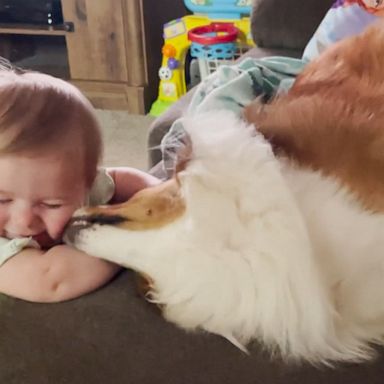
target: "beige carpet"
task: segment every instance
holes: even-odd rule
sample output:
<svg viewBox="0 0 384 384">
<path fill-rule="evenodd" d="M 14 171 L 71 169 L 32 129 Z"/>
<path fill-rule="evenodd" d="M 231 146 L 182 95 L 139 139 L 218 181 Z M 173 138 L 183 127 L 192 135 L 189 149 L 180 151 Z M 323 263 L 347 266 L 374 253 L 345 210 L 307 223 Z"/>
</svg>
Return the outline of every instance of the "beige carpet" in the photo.
<svg viewBox="0 0 384 384">
<path fill-rule="evenodd" d="M 104 149 L 104 159 L 103 164 L 107 166 L 130 166 L 144 170 L 148 169 L 147 141 L 148 129 L 154 118 L 150 116 L 131 115 L 123 111 L 98 110 L 96 112 L 101 124 L 105 148 Z"/>
</svg>

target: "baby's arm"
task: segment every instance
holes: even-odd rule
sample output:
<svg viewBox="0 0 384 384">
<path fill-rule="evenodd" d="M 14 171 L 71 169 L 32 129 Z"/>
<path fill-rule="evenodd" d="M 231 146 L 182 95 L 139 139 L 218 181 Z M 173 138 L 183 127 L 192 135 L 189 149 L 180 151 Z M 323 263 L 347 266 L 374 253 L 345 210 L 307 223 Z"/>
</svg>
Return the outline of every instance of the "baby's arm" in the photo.
<svg viewBox="0 0 384 384">
<path fill-rule="evenodd" d="M 29 248 L 22 251 L 3 264 L 0 268 L 0 292 L 28 301 L 39 302 L 57 302 L 75 298 L 92 291 L 106 283 L 116 274 L 120 267 L 116 265 L 88 255 L 65 245 L 58 245 L 45 252 L 40 250 Z"/>
<path fill-rule="evenodd" d="M 141 189 L 159 184 L 162 181 L 142 171 L 133 168 L 125 167 L 117 167 L 113 168 L 107 168 L 107 173 L 113 178 L 115 185 L 115 192 L 111 203 L 118 203 L 123 202 L 127 200 L 137 192 Z"/>
</svg>

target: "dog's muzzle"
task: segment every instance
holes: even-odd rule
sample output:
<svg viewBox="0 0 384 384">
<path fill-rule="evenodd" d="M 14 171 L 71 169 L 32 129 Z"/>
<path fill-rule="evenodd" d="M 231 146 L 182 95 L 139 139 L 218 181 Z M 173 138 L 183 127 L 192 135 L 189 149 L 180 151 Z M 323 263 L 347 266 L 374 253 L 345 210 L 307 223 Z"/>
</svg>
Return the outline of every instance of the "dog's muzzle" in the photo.
<svg viewBox="0 0 384 384">
<path fill-rule="evenodd" d="M 70 220 L 66 228 L 64 235 L 64 240 L 66 243 L 75 244 L 77 235 L 84 229 L 88 229 L 92 227 L 96 224 L 101 225 L 115 225 L 127 221 L 127 219 L 121 216 L 117 215 L 107 215 L 97 214 L 99 215 L 81 216 L 75 217 Z"/>
</svg>

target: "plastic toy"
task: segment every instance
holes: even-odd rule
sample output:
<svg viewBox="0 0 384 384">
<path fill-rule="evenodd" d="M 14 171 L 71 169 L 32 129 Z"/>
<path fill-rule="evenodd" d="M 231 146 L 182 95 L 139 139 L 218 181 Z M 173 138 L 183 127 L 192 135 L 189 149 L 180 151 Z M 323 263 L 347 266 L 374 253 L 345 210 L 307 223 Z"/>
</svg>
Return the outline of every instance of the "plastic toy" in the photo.
<svg viewBox="0 0 384 384">
<path fill-rule="evenodd" d="M 216 22 L 205 26 L 194 28 L 188 32 L 188 38 L 191 42 L 191 56 L 198 59 L 200 75 L 202 80 L 211 73 L 211 69 L 216 70 L 220 62 L 221 63 L 226 63 L 230 60 L 235 59 L 237 48 L 236 42 L 239 31 L 232 23 Z M 212 65 L 216 66 L 212 69 Z"/>
<path fill-rule="evenodd" d="M 254 45 L 250 33 L 250 20 L 249 16 L 251 11 L 252 0 L 184 0 L 186 7 L 196 13 L 169 22 L 164 25 L 163 33 L 164 37 L 164 45 L 162 49 L 162 63 L 159 72 L 160 81 L 158 98 L 153 104 L 150 113 L 151 115 L 158 116 L 183 95 L 187 92 L 187 86 L 185 78 L 185 69 L 187 53 L 189 52 L 192 42 L 188 37 L 189 31 L 194 30 L 196 35 L 196 28 L 203 27 L 209 27 L 213 23 L 221 22 L 227 25 L 231 25 L 237 29 L 236 42 L 236 47 L 249 47 Z M 200 64 L 200 71 L 203 69 Z M 221 35 L 219 33 L 216 38 Z"/>
</svg>

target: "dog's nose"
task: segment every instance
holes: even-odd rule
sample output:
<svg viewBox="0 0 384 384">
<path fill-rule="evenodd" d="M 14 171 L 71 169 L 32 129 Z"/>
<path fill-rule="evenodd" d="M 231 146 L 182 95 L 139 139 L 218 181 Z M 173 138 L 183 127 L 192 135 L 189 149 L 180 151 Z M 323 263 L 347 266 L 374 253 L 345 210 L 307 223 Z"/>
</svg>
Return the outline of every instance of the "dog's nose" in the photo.
<svg viewBox="0 0 384 384">
<path fill-rule="evenodd" d="M 63 240 L 64 238 L 65 243 L 70 244 L 75 244 L 76 238 L 76 237 L 81 230 L 90 227 L 92 224 L 89 222 L 80 218 L 74 218 L 69 221 L 69 222 L 64 233 Z"/>
</svg>

